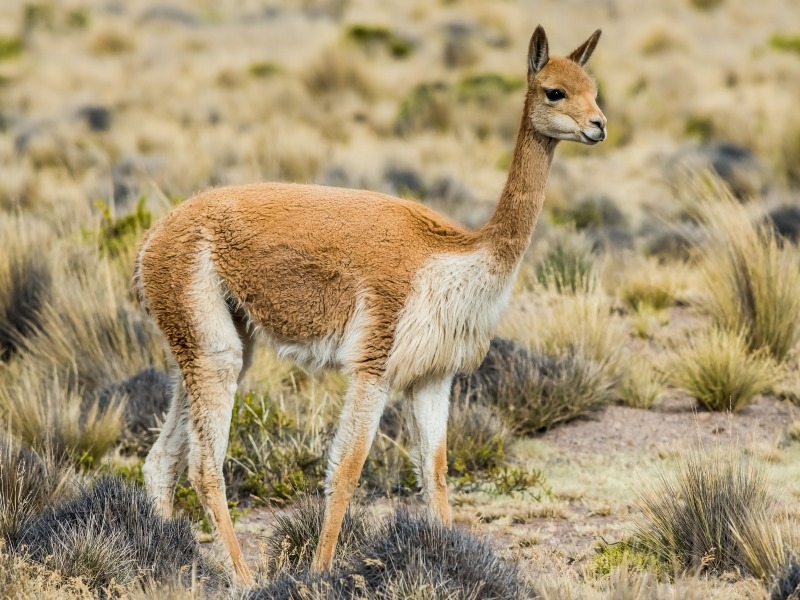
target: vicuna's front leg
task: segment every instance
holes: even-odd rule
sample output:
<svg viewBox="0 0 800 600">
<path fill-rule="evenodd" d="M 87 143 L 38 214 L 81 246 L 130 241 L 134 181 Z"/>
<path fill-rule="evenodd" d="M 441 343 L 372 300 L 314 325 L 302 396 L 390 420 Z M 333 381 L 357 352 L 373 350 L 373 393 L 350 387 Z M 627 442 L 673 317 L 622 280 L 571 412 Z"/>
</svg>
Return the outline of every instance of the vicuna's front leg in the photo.
<svg viewBox="0 0 800 600">
<path fill-rule="evenodd" d="M 381 417 L 388 394 L 388 384 L 376 377 L 358 373 L 352 380 L 346 394 L 337 432 L 331 449 L 326 480 L 326 500 L 324 521 L 312 568 L 317 572 L 330 569 L 339 533 L 346 509 L 357 484 Z"/>
<path fill-rule="evenodd" d="M 445 377 L 416 385 L 411 391 L 412 409 L 411 426 L 415 448 L 413 454 L 418 470 L 423 497 L 431 514 L 439 518 L 445 523 L 450 523 L 450 510 L 447 495 L 446 475 L 447 471 L 447 445 L 446 438 L 452 377 Z"/>
</svg>

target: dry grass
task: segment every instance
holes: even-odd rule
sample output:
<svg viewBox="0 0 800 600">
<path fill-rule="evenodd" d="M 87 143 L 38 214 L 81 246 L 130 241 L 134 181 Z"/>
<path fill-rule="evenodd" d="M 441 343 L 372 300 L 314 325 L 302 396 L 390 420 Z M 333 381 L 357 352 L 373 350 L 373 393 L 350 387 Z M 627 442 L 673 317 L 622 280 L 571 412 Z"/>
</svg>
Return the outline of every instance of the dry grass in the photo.
<svg viewBox="0 0 800 600">
<path fill-rule="evenodd" d="M 646 358 L 631 356 L 617 388 L 617 393 L 624 404 L 636 408 L 642 408 L 646 409 L 652 407 L 660 395 L 666 388 L 666 376 L 659 371 L 653 361 Z"/>
<path fill-rule="evenodd" d="M 766 350 L 778 361 L 785 360 L 797 345 L 800 323 L 800 270 L 797 266 L 800 255 L 794 246 L 779 243 L 771 228 L 753 224 L 747 208 L 738 202 L 719 183 L 707 181 L 705 185 L 698 183 L 699 214 L 711 236 L 711 240 L 699 248 L 702 258 L 701 267 L 704 278 L 704 292 L 699 305 L 719 327 L 735 333 L 742 332 L 750 351 Z"/>
<path fill-rule="evenodd" d="M 102 409 L 97 399 L 86 399 L 77 392 L 67 389 L 57 375 L 25 370 L 18 373 L 14 383 L 0 389 L 0 409 L 14 435 L 24 443 L 41 451 L 51 453 L 57 456 L 67 455 L 77 462 L 90 465 L 96 462 L 114 446 L 122 432 L 124 406 L 118 401 L 111 401 Z"/>
<path fill-rule="evenodd" d="M 622 330 L 620 322 L 612 313 L 612 303 L 603 294 L 581 294 L 560 298 L 532 318 L 536 320 L 528 330 L 524 329 L 521 323 L 519 332 L 533 348 L 540 352 L 557 356 L 575 354 L 606 365 L 611 371 L 615 367 L 622 338 Z"/>
<path fill-rule="evenodd" d="M 720 329 L 713 328 L 692 339 L 691 345 L 677 351 L 672 362 L 673 383 L 684 389 L 692 395 L 705 407 L 710 410 L 737 412 L 778 380 L 775 364 L 767 355 L 748 353 L 748 345 L 744 334 L 730 333 Z"/>
<path fill-rule="evenodd" d="M 24 523 L 42 510 L 50 503 L 59 501 L 70 493 L 70 471 L 49 452 L 38 453 L 20 446 L 9 439 L 0 439 L 0 544 L 14 544 Z"/>
<path fill-rule="evenodd" d="M 626 266 L 623 280 L 617 291 L 618 297 L 636 311 L 646 306 L 656 310 L 663 310 L 675 304 L 682 290 L 682 285 L 685 279 L 682 267 L 673 265 L 662 265 L 657 260 L 649 259 Z"/>
<path fill-rule="evenodd" d="M 782 537 L 772 529 L 777 506 L 770 494 L 766 470 L 762 465 L 733 447 L 727 450 L 699 448 L 679 461 L 674 475 L 662 474 L 656 483 L 643 492 L 638 502 L 644 518 L 637 524 L 637 538 L 667 565 L 692 573 L 701 572 L 720 573 L 735 569 L 767 580 L 783 563 L 780 557 L 786 552 Z"/>
</svg>

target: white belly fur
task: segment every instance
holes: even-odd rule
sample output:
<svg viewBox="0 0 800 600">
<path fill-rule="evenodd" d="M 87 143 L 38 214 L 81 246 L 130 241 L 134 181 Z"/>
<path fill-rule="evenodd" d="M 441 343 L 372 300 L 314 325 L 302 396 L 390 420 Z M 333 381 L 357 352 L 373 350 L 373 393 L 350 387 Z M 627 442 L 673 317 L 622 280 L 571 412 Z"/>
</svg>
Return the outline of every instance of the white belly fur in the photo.
<svg viewBox="0 0 800 600">
<path fill-rule="evenodd" d="M 508 301 L 516 270 L 511 275 L 498 273 L 491 255 L 481 248 L 468 254 L 450 254 L 433 256 L 420 270 L 415 278 L 412 291 L 398 322 L 393 345 L 387 362 L 387 377 L 395 388 L 404 389 L 416 381 L 430 376 L 452 374 L 477 368 L 484 357 L 502 311 Z"/>
</svg>

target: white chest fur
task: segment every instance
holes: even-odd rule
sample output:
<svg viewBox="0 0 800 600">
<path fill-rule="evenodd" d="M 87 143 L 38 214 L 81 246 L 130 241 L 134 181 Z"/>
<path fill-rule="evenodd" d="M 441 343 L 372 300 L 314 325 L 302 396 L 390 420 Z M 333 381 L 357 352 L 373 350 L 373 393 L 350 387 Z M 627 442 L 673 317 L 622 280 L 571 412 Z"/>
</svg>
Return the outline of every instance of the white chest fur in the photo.
<svg viewBox="0 0 800 600">
<path fill-rule="evenodd" d="M 387 364 L 387 376 L 395 387 L 402 389 L 423 377 L 467 371 L 477 368 L 484 356 L 502 311 L 508 300 L 515 273 L 509 275 L 499 273 L 491 256 L 487 251 L 481 249 L 465 254 L 437 255 L 429 260 L 416 275 L 411 293 L 398 321 L 394 342 Z"/>
</svg>

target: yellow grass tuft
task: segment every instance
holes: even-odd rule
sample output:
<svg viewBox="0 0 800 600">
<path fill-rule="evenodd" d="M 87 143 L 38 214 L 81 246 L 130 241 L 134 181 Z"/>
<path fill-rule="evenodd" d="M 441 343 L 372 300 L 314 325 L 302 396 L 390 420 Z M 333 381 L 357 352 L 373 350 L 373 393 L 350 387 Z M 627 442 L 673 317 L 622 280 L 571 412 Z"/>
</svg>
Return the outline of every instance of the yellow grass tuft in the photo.
<svg viewBox="0 0 800 600">
<path fill-rule="evenodd" d="M 800 254 L 795 246 L 779 243 L 770 227 L 753 224 L 747 208 L 735 200 L 727 189 L 717 182 L 710 180 L 696 186 L 698 197 L 698 214 L 711 238 L 699 247 L 704 289 L 698 304 L 720 328 L 736 333 L 742 332 L 749 351 L 765 350 L 778 361 L 785 360 L 797 344 L 800 322 Z"/>
<path fill-rule="evenodd" d="M 672 364 L 673 383 L 687 391 L 709 410 L 737 412 L 752 401 L 757 395 L 767 390 L 777 379 L 776 367 L 773 361 L 762 353 L 756 354 L 748 353 L 747 341 L 743 334 L 734 334 L 718 328 L 712 328 L 698 335 L 690 345 L 677 351 Z"/>
</svg>

